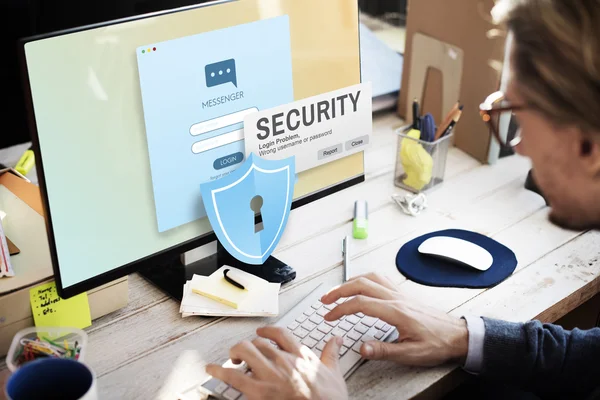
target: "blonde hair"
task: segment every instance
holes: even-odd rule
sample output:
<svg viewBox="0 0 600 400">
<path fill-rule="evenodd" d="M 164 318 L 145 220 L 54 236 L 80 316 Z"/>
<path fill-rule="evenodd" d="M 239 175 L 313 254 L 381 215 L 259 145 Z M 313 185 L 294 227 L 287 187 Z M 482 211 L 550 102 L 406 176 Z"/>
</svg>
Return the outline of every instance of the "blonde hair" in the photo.
<svg viewBox="0 0 600 400">
<path fill-rule="evenodd" d="M 519 92 L 531 107 L 535 108 L 551 121 L 561 125 L 575 125 L 585 131 L 600 134 L 600 0 L 498 0 L 492 12 L 495 21 L 504 25 L 513 35 L 511 72 L 519 85 Z"/>
</svg>

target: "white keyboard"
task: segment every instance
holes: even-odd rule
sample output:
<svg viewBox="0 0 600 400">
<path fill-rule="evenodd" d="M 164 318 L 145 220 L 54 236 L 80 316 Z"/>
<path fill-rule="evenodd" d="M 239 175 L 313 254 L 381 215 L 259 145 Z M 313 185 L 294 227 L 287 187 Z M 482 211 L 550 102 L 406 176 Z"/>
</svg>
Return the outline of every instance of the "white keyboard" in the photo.
<svg viewBox="0 0 600 400">
<path fill-rule="evenodd" d="M 362 342 L 371 340 L 390 341 L 397 339 L 397 333 L 395 328 L 376 318 L 366 316 L 361 313 L 345 316 L 336 321 L 324 321 L 323 316 L 336 306 L 336 304 L 324 305 L 318 300 L 326 293 L 320 285 L 307 296 L 274 325 L 284 326 L 303 344 L 308 347 L 320 357 L 323 349 L 328 340 L 335 335 L 343 337 L 343 345 L 340 349 L 340 368 L 346 380 L 364 361 L 360 354 L 360 349 Z M 207 395 L 217 399 L 236 400 L 244 400 L 245 396 L 229 385 L 215 378 L 211 378 L 201 384 L 183 393 L 182 399 L 197 399 Z M 229 367 L 234 366 L 229 359 L 225 364 Z M 252 373 L 244 366 L 240 366 L 246 373 Z M 340 299 L 335 303 L 339 304 L 349 299 Z"/>
</svg>

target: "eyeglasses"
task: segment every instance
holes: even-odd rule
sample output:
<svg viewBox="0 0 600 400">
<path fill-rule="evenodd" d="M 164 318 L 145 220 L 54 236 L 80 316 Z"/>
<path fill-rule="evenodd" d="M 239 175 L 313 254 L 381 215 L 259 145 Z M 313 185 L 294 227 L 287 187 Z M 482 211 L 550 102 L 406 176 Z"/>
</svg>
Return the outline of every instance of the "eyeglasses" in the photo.
<svg viewBox="0 0 600 400">
<path fill-rule="evenodd" d="M 480 106 L 480 114 L 483 120 L 487 124 L 495 138 L 502 147 L 507 148 L 513 148 L 521 142 L 521 129 L 517 128 L 516 136 L 508 141 L 501 137 L 500 132 L 504 131 L 508 132 L 508 128 L 512 122 L 515 123 L 514 119 L 514 112 L 526 108 L 524 105 L 515 105 L 506 100 L 504 92 L 499 91 L 490 94 Z"/>
</svg>

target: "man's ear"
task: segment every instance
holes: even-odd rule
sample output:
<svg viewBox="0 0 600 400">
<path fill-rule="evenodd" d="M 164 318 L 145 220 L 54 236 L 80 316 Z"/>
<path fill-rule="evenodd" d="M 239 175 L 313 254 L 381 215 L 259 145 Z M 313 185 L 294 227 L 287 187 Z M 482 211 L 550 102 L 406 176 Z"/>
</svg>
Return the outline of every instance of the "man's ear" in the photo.
<svg viewBox="0 0 600 400">
<path fill-rule="evenodd" d="M 584 136 L 580 143 L 580 155 L 582 160 L 585 167 L 586 172 L 591 176 L 600 178 L 600 139 L 591 138 Z"/>
</svg>

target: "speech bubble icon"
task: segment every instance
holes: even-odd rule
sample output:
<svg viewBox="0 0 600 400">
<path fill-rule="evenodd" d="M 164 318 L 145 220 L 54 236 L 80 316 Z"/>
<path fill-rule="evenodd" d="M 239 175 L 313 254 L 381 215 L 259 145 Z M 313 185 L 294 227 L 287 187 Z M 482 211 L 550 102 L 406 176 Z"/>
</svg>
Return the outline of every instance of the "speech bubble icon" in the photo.
<svg viewBox="0 0 600 400">
<path fill-rule="evenodd" d="M 237 88 L 237 81 L 235 59 L 229 59 L 222 61 L 206 65 L 205 68 L 206 83 L 207 87 L 211 87 L 221 85 L 230 82 Z"/>
</svg>

